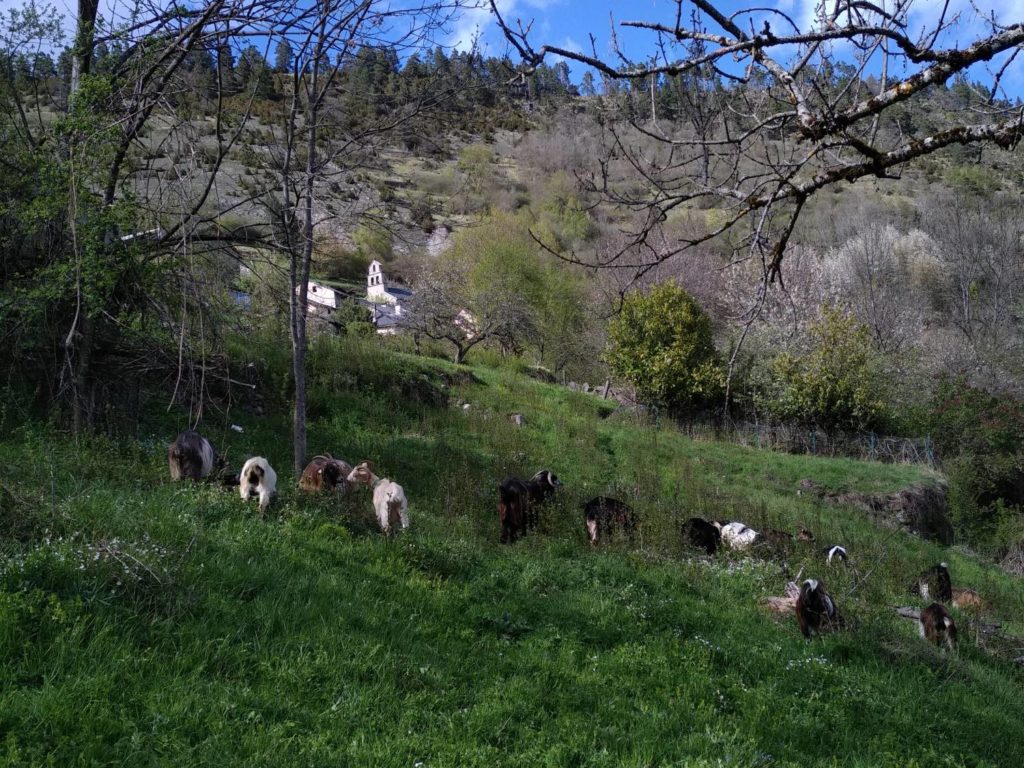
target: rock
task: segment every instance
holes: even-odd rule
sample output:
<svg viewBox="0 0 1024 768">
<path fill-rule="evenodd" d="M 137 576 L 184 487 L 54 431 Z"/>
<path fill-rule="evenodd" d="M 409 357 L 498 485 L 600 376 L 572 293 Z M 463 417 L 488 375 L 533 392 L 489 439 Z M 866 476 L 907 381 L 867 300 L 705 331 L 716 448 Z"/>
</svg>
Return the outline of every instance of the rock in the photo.
<svg viewBox="0 0 1024 768">
<path fill-rule="evenodd" d="M 524 426 L 525 420 L 523 414 L 519 413 L 513 413 L 509 415 L 510 421 L 517 426 L 520 427 Z"/>
<path fill-rule="evenodd" d="M 569 390 L 574 392 L 578 392 L 580 388 L 578 383 L 574 381 L 570 381 L 568 385 Z"/>
</svg>

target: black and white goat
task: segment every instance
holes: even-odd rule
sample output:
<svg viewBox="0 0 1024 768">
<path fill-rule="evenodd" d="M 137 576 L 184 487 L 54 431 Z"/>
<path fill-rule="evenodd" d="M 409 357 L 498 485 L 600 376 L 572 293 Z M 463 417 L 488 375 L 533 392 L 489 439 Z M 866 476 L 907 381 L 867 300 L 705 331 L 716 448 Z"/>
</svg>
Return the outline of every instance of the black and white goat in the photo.
<svg viewBox="0 0 1024 768">
<path fill-rule="evenodd" d="M 937 601 L 943 603 L 948 603 L 952 601 L 953 593 L 950 573 L 947 564 L 943 562 L 924 571 L 912 585 L 910 589 L 911 593 L 920 595 L 924 600 Z"/>
<path fill-rule="evenodd" d="M 745 550 L 760 540 L 760 533 L 741 522 L 736 521 L 727 523 L 723 523 L 716 521 L 712 523 L 719 529 L 721 535 L 722 541 L 732 549 L 741 550 Z"/>
<path fill-rule="evenodd" d="M 842 627 L 842 620 L 837 608 L 821 582 L 815 579 L 808 579 L 802 585 L 796 600 L 795 609 L 797 619 L 800 630 L 804 637 L 810 639 L 811 635 Z"/>
<path fill-rule="evenodd" d="M 276 492 L 276 473 L 267 460 L 262 457 L 252 457 L 245 462 L 240 474 L 240 495 L 243 501 L 255 496 L 259 498 L 259 509 L 261 514 L 265 513 L 271 502 L 273 496 Z"/>
<path fill-rule="evenodd" d="M 185 479 L 197 481 L 209 476 L 218 465 L 218 457 L 211 443 L 194 430 L 186 430 L 178 435 L 168 448 L 168 462 L 171 479 L 175 481 Z"/>
<path fill-rule="evenodd" d="M 957 638 L 957 631 L 955 623 L 946 607 L 940 603 L 934 602 L 921 611 L 919 622 L 919 630 L 922 637 L 937 645 L 946 644 L 951 651 L 955 646 Z"/>
<path fill-rule="evenodd" d="M 845 563 L 848 558 L 848 554 L 846 548 L 840 545 L 836 545 L 822 550 L 828 564 L 839 563 Z"/>
</svg>

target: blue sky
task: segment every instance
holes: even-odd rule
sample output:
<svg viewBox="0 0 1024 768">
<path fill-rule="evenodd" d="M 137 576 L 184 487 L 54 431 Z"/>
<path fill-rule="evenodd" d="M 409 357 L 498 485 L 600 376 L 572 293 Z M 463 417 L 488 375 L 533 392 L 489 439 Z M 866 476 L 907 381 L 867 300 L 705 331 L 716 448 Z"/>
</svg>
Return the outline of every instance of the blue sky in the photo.
<svg viewBox="0 0 1024 768">
<path fill-rule="evenodd" d="M 610 57 L 610 16 L 615 18 L 619 45 L 632 59 L 643 60 L 654 52 L 653 35 L 618 28 L 618 22 L 629 20 L 672 22 L 675 4 L 666 0 L 499 0 L 498 5 L 507 21 L 521 20 L 533 24 L 531 38 L 534 44 L 548 43 L 572 50 L 592 51 L 590 35 L 594 35 L 598 57 Z M 951 10 L 959 15 L 959 22 L 942 41 L 943 46 L 964 46 L 983 33 L 985 28 L 978 11 L 995 13 L 1003 23 L 1024 22 L 1024 0 L 951 0 Z M 507 47 L 488 11 L 480 9 L 465 13 L 450 35 L 449 44 L 463 49 L 469 46 L 476 32 L 480 33 L 483 46 L 488 53 L 501 54 Z M 724 0 L 718 4 L 723 10 L 732 11 L 745 7 L 775 8 L 788 14 L 803 30 L 813 26 L 818 0 Z M 917 0 L 910 15 L 910 29 L 915 33 L 928 28 L 935 22 L 944 4 L 941 0 Z M 1024 60 L 1012 66 L 1008 83 L 1014 94 L 1024 90 Z M 758 30 L 769 15 L 757 12 L 751 19 Z M 573 79 L 578 80 L 584 69 L 573 65 Z M 892 5 L 891 0 L 873 0 L 879 6 Z M 781 21 L 773 20 L 773 28 L 779 30 L 785 28 Z M 984 73 L 976 70 L 971 75 L 981 79 Z"/>
<path fill-rule="evenodd" d="M 653 20 L 671 22 L 674 5 L 670 0 L 498 0 L 499 7 L 508 21 L 533 22 L 531 40 L 536 45 L 547 43 L 569 49 L 593 52 L 589 35 L 594 34 L 597 56 L 610 58 L 610 16 L 617 22 L 627 20 Z M 951 0 L 951 10 L 960 14 L 960 22 L 943 41 L 944 45 L 966 44 L 985 30 L 976 8 L 983 12 L 995 12 L 1004 23 L 1024 21 L 1024 0 Z M 465 11 L 453 25 L 444 42 L 451 47 L 467 49 L 478 32 L 486 54 L 499 55 L 507 50 L 507 45 L 498 31 L 484 0 L 484 7 Z M 814 25 L 814 10 L 820 0 L 722 0 L 719 4 L 726 12 L 752 6 L 776 8 L 788 14 L 804 29 Z M 617 33 L 620 45 L 631 59 L 642 60 L 648 58 L 654 50 L 652 35 L 619 29 Z M 944 4 L 942 0 L 916 0 L 910 19 L 910 28 L 915 32 L 930 27 Z M 65 18 L 66 27 L 70 30 L 76 11 L 76 0 L 36 0 L 41 4 L 49 1 Z M 1012 94 L 1024 93 L 1024 55 L 1021 62 L 1014 64 L 1007 82 Z M 104 16 L 125 16 L 132 4 L 129 0 L 101 0 Z M 0 0 L 0 11 L 21 5 L 23 0 Z M 759 29 L 766 15 L 760 12 L 753 17 L 754 26 Z M 584 71 L 580 66 L 572 65 L 573 79 L 578 81 Z M 893 0 L 873 0 L 879 6 L 891 5 Z M 776 19 L 772 27 L 779 31 L 784 25 Z M 981 80 L 985 73 L 976 71 L 971 74 Z"/>
</svg>

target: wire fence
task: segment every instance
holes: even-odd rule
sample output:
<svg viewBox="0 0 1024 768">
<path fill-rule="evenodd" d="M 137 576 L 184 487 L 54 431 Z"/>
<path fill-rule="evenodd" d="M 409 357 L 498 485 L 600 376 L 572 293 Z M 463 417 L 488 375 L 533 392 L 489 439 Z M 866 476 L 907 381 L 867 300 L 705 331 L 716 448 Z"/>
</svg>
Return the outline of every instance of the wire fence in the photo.
<svg viewBox="0 0 1024 768">
<path fill-rule="evenodd" d="M 834 457 L 838 456 L 891 463 L 915 464 L 935 468 L 937 464 L 933 441 L 929 437 L 908 438 L 876 435 L 872 433 L 854 434 L 835 432 L 830 433 L 820 429 L 781 424 L 747 423 L 720 424 L 707 422 L 685 422 L 679 424 L 680 431 L 695 439 L 723 441 L 794 454 L 807 454 Z"/>
</svg>

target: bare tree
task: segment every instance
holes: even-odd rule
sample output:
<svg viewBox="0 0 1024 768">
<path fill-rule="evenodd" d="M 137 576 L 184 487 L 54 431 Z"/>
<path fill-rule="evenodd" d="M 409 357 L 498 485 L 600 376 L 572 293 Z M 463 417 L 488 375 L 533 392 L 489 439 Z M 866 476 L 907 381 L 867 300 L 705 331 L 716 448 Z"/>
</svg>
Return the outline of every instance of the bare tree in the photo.
<svg viewBox="0 0 1024 768">
<path fill-rule="evenodd" d="M 317 199 L 331 180 L 357 167 L 374 145 L 430 105 L 451 96 L 444 90 L 416 103 L 407 104 L 397 113 L 366 121 L 354 129 L 346 129 L 336 105 L 342 71 L 362 47 L 385 46 L 405 53 L 425 46 L 462 4 L 462 0 L 427 0 L 391 6 L 371 0 L 323 0 L 307 8 L 291 7 L 278 25 L 287 30 L 294 47 L 287 109 L 283 122 L 284 140 L 272 152 L 279 179 L 279 190 L 263 198 L 275 225 L 274 245 L 286 255 L 289 275 L 289 322 L 295 392 L 293 403 L 293 460 L 296 473 L 300 473 L 306 462 L 306 376 L 308 285 L 317 230 L 331 215 L 318 206 Z"/>
<path fill-rule="evenodd" d="M 525 298 L 499 279 L 493 283 L 472 279 L 470 262 L 464 259 L 443 258 L 437 261 L 422 278 L 401 325 L 404 329 L 431 339 L 446 342 L 455 348 L 455 363 L 463 363 L 469 351 L 481 343 L 497 340 L 505 347 L 515 347 L 535 331 L 534 311 Z"/>
<path fill-rule="evenodd" d="M 770 283 L 782 282 L 782 264 L 806 201 L 824 188 L 866 177 L 895 178 L 912 161 L 954 145 L 989 145 L 1012 150 L 1024 134 L 1024 109 L 1005 97 L 1001 80 L 1024 46 L 1024 23 L 1003 23 L 995 13 L 981 14 L 973 3 L 965 12 L 954 12 L 952 2 L 820 0 L 810 18 L 800 19 L 766 3 L 733 9 L 716 0 L 674 0 L 660 19 L 620 22 L 622 28 L 651 35 L 645 56 L 633 59 L 619 46 L 613 26 L 610 57 L 599 56 L 594 43 L 590 54 L 532 42 L 530 25 L 504 18 L 495 0 L 490 7 L 506 37 L 531 72 L 548 56 L 557 55 L 594 68 L 608 82 L 644 83 L 685 76 L 696 93 L 715 93 L 725 106 L 710 113 L 714 121 L 693 120 L 689 126 L 632 117 L 624 127 L 608 121 L 606 152 L 585 184 L 614 204 L 638 213 L 640 225 L 628 231 L 625 247 L 602 258 L 571 256 L 572 260 L 598 267 L 627 267 L 637 278 L 681 253 L 728 234 L 735 260 L 748 260 L 758 266 L 758 285 L 743 317 L 744 328 L 729 364 L 729 380 L 744 337 L 763 307 Z M 899 118 L 900 105 L 924 97 L 929 90 L 980 65 L 988 73 L 985 88 L 973 89 L 971 109 L 946 112 L 946 123 L 932 132 L 905 128 Z M 666 247 L 657 235 L 671 212 L 706 204 L 724 213 L 715 223 Z M 972 21 L 981 30 L 970 44 L 959 45 L 953 32 Z M 911 12 L 931 9 L 929 16 L 913 16 Z"/>
<path fill-rule="evenodd" d="M 610 152 L 592 183 L 612 201 L 645 213 L 644 223 L 633 235 L 631 246 L 598 266 L 628 260 L 639 274 L 682 251 L 744 225 L 748 231 L 737 250 L 762 261 L 765 280 L 778 280 L 789 239 L 805 202 L 822 188 L 868 176 L 892 177 L 911 161 L 952 145 L 988 144 L 1013 149 L 1024 133 L 1024 110 L 1002 97 L 1002 77 L 1024 43 L 1024 23 L 1003 24 L 993 15 L 975 17 L 986 30 L 968 46 L 941 47 L 956 25 L 968 22 L 945 2 L 924 31 L 911 22 L 915 0 L 897 0 L 879 5 L 858 0 L 822 0 L 813 19 L 801 21 L 780 10 L 761 6 L 726 11 L 724 3 L 707 0 L 674 0 L 671 16 L 663 20 L 621 22 L 623 28 L 651 33 L 650 56 L 631 60 L 613 39 L 613 60 L 549 45 L 533 46 L 528 25 L 508 23 L 492 0 L 491 7 L 506 37 L 531 69 L 553 54 L 591 66 L 607 78 L 635 82 L 686 75 L 697 89 L 729 88 L 729 109 L 720 111 L 715 130 L 675 131 L 656 121 L 632 124 L 661 151 L 645 151 L 612 126 Z M 964 110 L 939 130 L 926 135 L 908 135 L 889 117 L 897 106 L 977 64 L 990 64 L 987 92 L 978 95 L 976 109 Z M 642 248 L 670 211 L 704 200 L 729 210 L 723 222 L 670 248 Z M 644 179 L 638 195 L 635 184 L 615 184 L 611 163 L 621 161 Z M 848 65 L 835 51 L 839 42 L 852 51 Z"/>
</svg>

